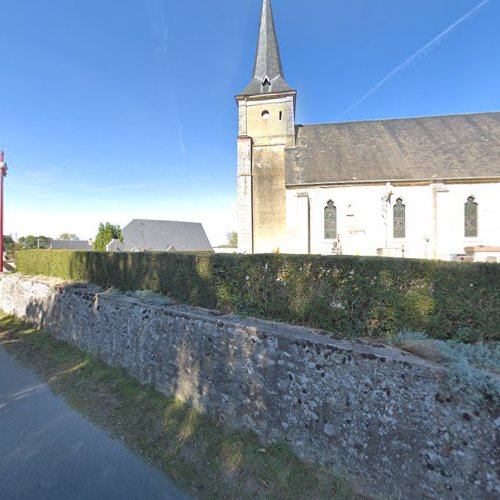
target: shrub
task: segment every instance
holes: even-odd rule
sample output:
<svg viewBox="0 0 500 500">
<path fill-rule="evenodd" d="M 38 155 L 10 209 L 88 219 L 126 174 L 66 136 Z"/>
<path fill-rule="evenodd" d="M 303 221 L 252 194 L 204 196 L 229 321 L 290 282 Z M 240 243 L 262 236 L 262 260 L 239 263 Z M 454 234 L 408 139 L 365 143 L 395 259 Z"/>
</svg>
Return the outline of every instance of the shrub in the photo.
<svg viewBox="0 0 500 500">
<path fill-rule="evenodd" d="M 105 224 L 100 222 L 98 233 L 95 240 L 94 245 L 94 249 L 97 251 L 105 251 L 109 243 L 114 239 L 119 240 L 123 242 L 123 237 L 122 232 L 120 226 L 111 224 L 108 222 Z"/>
<path fill-rule="evenodd" d="M 492 401 L 494 410 L 500 408 L 500 352 L 500 345 L 495 342 L 486 343 L 482 342 L 474 344 L 465 344 L 455 340 L 439 340 L 433 339 L 420 332 L 401 332 L 391 340 L 393 345 L 430 360 L 442 363 L 449 367 L 451 376 L 449 381 L 452 394 L 464 396 L 472 403 L 480 405 L 487 400 Z"/>
<path fill-rule="evenodd" d="M 420 260 L 341 256 L 227 255 L 221 254 L 203 255 L 164 253 L 113 253 L 58 251 L 29 251 L 18 253 L 18 270 L 26 274 L 42 274 L 71 280 L 92 282 L 105 288 L 114 287 L 122 291 L 147 290 L 169 296 L 177 301 L 192 305 L 310 326 L 349 336 L 387 336 L 404 330 L 423 331 L 435 338 L 455 338 L 458 331 L 463 341 L 500 338 L 500 264 L 470 264 Z"/>
</svg>

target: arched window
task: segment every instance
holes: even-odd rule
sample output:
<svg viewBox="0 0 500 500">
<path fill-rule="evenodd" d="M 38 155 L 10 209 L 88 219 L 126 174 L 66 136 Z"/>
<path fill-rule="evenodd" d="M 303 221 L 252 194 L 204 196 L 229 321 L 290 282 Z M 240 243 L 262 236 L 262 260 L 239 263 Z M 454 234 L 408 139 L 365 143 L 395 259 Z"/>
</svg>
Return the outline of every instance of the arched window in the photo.
<svg viewBox="0 0 500 500">
<path fill-rule="evenodd" d="M 475 198 L 472 196 L 470 196 L 465 204 L 464 211 L 464 219 L 465 233 L 465 237 L 478 237 L 478 203 L 475 202 Z"/>
<path fill-rule="evenodd" d="M 393 208 L 393 228 L 394 238 L 406 238 L 406 207 L 403 203 L 403 199 L 398 198 Z"/>
<path fill-rule="evenodd" d="M 333 200 L 329 200 L 324 210 L 324 235 L 325 239 L 337 239 L 337 209 L 334 204 Z"/>
</svg>

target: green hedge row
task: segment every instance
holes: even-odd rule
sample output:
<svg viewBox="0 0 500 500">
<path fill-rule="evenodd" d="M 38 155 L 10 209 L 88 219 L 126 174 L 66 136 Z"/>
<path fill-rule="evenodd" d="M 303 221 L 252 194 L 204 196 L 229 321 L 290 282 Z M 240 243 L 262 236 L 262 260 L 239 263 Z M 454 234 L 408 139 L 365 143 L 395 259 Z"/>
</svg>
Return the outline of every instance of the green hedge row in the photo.
<svg viewBox="0 0 500 500">
<path fill-rule="evenodd" d="M 404 330 L 423 331 L 434 338 L 454 338 L 466 341 L 500 338 L 500 265 L 453 263 L 419 260 L 340 256 L 333 257 L 270 255 L 194 255 L 163 253 L 107 253 L 40 250 L 17 252 L 17 267 L 20 272 L 32 275 L 39 274 L 95 283 L 103 287 L 114 287 L 121 290 L 148 290 L 167 295 L 183 303 L 214 309 L 310 326 L 349 336 L 367 335 L 377 337 L 392 335 Z"/>
</svg>

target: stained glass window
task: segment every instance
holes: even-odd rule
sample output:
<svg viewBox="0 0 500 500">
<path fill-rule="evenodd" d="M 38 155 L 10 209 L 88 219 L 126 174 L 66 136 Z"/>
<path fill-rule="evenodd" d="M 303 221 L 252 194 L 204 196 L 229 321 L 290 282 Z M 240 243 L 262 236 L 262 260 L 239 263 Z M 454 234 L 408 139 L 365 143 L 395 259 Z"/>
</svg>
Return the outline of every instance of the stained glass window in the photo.
<svg viewBox="0 0 500 500">
<path fill-rule="evenodd" d="M 330 200 L 324 210 L 324 229 L 325 239 L 337 239 L 337 209 L 334 204 L 334 202 Z"/>
<path fill-rule="evenodd" d="M 399 198 L 393 208 L 393 226 L 394 238 L 406 238 L 406 207 L 403 203 L 403 199 Z"/>
<path fill-rule="evenodd" d="M 475 201 L 475 197 L 470 196 L 467 201 L 465 205 L 464 215 L 465 217 L 465 237 L 478 237 L 478 205 Z"/>
</svg>

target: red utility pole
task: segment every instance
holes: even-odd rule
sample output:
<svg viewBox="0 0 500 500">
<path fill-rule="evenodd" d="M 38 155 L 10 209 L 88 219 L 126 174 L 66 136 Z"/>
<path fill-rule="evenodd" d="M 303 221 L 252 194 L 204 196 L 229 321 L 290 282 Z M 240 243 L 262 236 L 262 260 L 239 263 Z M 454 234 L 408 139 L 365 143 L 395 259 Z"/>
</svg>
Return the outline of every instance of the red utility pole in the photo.
<svg viewBox="0 0 500 500">
<path fill-rule="evenodd" d="M 0 150 L 0 272 L 3 272 L 4 268 L 4 233 L 3 229 L 4 207 L 4 178 L 7 174 L 7 165 L 4 160 L 4 152 Z"/>
</svg>

